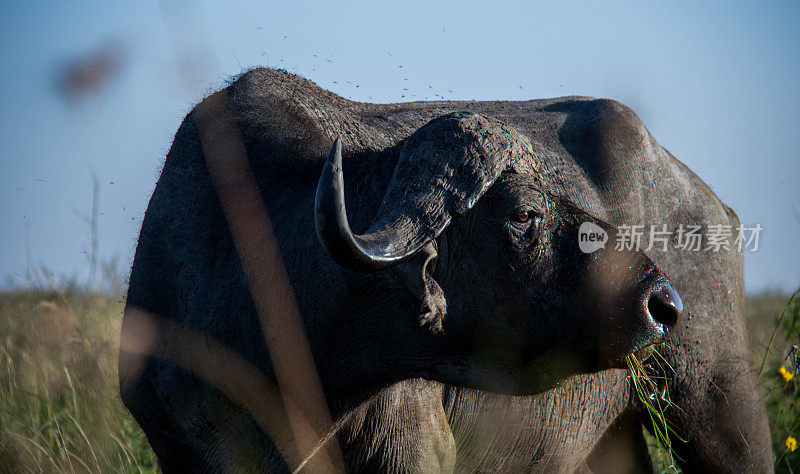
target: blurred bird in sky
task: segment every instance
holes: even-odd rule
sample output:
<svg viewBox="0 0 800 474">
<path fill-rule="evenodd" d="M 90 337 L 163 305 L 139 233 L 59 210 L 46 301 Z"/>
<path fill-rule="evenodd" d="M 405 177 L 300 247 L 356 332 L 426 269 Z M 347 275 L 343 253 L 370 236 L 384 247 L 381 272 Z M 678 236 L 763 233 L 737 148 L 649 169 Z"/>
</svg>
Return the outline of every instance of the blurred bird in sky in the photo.
<svg viewBox="0 0 800 474">
<path fill-rule="evenodd" d="M 121 43 L 117 41 L 106 41 L 89 53 L 69 60 L 62 65 L 57 75 L 57 90 L 62 97 L 68 100 L 74 100 L 87 97 L 101 91 L 120 71 L 123 61 L 123 53 Z"/>
</svg>

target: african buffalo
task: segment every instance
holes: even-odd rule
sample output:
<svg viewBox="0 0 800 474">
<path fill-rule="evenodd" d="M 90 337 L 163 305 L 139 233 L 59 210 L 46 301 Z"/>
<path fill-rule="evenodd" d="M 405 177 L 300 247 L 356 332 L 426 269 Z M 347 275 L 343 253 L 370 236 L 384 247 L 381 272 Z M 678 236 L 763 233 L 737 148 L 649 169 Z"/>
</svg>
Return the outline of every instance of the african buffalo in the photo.
<svg viewBox="0 0 800 474">
<path fill-rule="evenodd" d="M 287 471 L 303 467 L 315 471 L 447 471 L 624 472 L 650 469 L 641 427 L 646 415 L 632 391 L 623 360 L 627 354 L 646 351 L 666 336 L 667 384 L 677 408 L 669 413 L 677 432 L 688 440 L 673 445 L 686 472 L 762 472 L 771 470 L 771 453 L 764 409 L 750 368 L 744 328 L 741 254 L 735 249 L 688 251 L 665 245 L 665 251 L 615 248 L 618 224 L 666 225 L 673 240 L 679 225 L 739 225 L 737 217 L 695 175 L 656 142 L 631 110 L 614 101 L 575 97 L 519 102 L 424 102 L 380 105 L 348 101 L 284 70 L 255 69 L 203 101 L 186 118 L 177 133 L 144 219 L 131 275 L 120 351 L 120 384 L 123 401 L 141 425 L 165 472 Z M 579 249 L 578 232 L 584 222 L 608 234 L 606 246 L 590 254 Z"/>
</svg>

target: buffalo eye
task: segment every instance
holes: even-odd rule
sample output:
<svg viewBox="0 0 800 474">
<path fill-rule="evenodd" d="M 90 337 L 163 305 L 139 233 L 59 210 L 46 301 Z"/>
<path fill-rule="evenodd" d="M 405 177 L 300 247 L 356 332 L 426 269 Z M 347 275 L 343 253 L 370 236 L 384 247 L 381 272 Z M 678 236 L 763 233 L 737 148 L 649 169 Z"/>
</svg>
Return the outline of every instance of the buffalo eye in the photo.
<svg viewBox="0 0 800 474">
<path fill-rule="evenodd" d="M 532 211 L 519 211 L 512 216 L 514 220 L 520 223 L 524 223 L 526 222 L 534 216 Z"/>
</svg>

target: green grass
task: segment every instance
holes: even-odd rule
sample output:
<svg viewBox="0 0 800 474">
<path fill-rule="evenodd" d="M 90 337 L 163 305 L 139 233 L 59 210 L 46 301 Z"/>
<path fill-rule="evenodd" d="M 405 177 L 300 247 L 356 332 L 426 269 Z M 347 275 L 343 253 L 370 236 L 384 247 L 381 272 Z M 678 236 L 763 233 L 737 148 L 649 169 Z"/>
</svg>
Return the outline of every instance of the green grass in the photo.
<svg viewBox="0 0 800 474">
<path fill-rule="evenodd" d="M 32 291 L 0 293 L 0 472 L 89 472 L 94 473 L 123 472 L 157 472 L 156 460 L 141 431 L 124 408 L 117 393 L 116 363 L 119 332 L 123 305 L 121 299 L 99 294 Z"/>
<path fill-rule="evenodd" d="M 768 331 L 768 325 L 761 323 L 765 327 L 758 328 L 759 321 L 751 321 L 751 332 L 757 330 L 761 333 L 759 342 L 763 347 L 762 352 L 754 351 L 758 355 L 756 368 L 759 374 L 759 383 L 766 406 L 771 430 L 776 473 L 787 473 L 800 472 L 800 447 L 792 452 L 787 445 L 787 439 L 800 440 L 800 395 L 798 384 L 798 371 L 800 367 L 800 354 L 797 349 L 800 344 L 800 289 L 787 302 L 772 311 L 772 329 Z"/>
<path fill-rule="evenodd" d="M 671 402 L 668 386 L 665 379 L 666 368 L 671 368 L 668 362 L 660 353 L 654 346 L 649 361 L 645 364 L 633 354 L 626 357 L 626 361 L 630 375 L 630 379 L 637 397 L 644 407 L 648 415 L 650 434 L 648 438 L 648 444 L 658 472 L 680 472 L 677 466 L 672 448 L 672 441 L 686 442 L 675 429 L 669 418 L 670 411 L 681 409 Z"/>
</svg>

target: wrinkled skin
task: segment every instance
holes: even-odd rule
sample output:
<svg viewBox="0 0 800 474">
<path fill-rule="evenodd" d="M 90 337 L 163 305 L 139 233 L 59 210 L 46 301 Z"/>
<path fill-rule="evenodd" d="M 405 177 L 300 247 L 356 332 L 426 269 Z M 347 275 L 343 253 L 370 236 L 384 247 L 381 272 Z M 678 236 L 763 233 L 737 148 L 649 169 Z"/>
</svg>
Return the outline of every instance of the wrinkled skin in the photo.
<svg viewBox="0 0 800 474">
<path fill-rule="evenodd" d="M 768 472 L 772 467 L 765 414 L 750 366 L 744 329 L 741 256 L 735 252 L 668 252 L 582 254 L 574 248 L 577 225 L 587 219 L 608 228 L 620 223 L 665 224 L 673 231 L 679 224 L 738 225 L 738 220 L 693 173 L 655 142 L 633 112 L 614 101 L 568 98 L 521 102 L 434 102 L 382 105 L 353 103 L 283 71 L 260 69 L 246 74 L 226 89 L 226 101 L 241 134 L 298 305 L 332 417 L 343 420 L 337 438 L 347 469 L 366 472 L 387 471 L 625 472 L 648 469 L 641 431 L 645 415 L 632 394 L 619 358 L 653 336 L 635 328 L 642 305 L 667 274 L 685 303 L 684 316 L 668 337 L 669 347 L 662 350 L 675 371 L 668 378 L 672 399 L 682 410 L 668 413 L 687 442 L 675 444 L 686 472 Z M 234 468 L 286 470 L 289 466 L 278 445 L 248 411 L 216 388 L 234 375 L 210 381 L 171 356 L 170 344 L 181 338 L 170 322 L 199 334 L 208 347 L 226 347 L 271 381 L 275 376 L 247 282 L 204 158 L 195 110 L 179 129 L 144 221 L 131 278 L 122 338 L 138 331 L 132 314 L 156 314 L 159 331 L 144 359 L 122 350 L 120 360 L 121 396 L 146 433 L 165 471 L 197 470 L 225 472 Z M 405 139 L 435 117 L 466 110 L 501 121 L 529 141 L 530 154 L 519 154 L 468 212 L 452 221 L 431 245 L 412 258 L 386 270 L 367 274 L 345 271 L 325 255 L 313 232 L 314 188 L 331 141 L 340 135 L 345 141 L 344 172 L 349 216 L 353 230 L 362 231 L 375 219 Z M 609 308 L 622 305 L 625 322 L 608 323 Z M 519 206 L 537 217 L 519 223 Z M 421 277 L 438 285 L 413 283 Z"/>
</svg>

